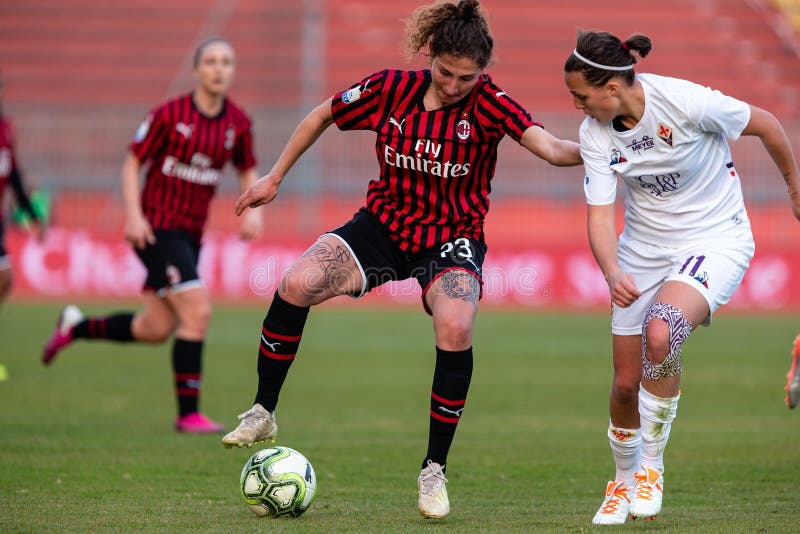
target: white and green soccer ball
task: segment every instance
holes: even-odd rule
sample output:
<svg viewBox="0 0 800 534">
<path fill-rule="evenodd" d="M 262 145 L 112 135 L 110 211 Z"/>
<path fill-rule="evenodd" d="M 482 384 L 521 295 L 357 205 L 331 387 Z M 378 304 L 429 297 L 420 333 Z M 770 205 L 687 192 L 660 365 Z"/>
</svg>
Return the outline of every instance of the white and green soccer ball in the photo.
<svg viewBox="0 0 800 534">
<path fill-rule="evenodd" d="M 242 494 L 245 501 L 257 516 L 284 517 L 282 516 L 298 517 L 308 509 L 314 500 L 317 485 L 315 473 L 309 461 L 299 452 L 291 448 L 278 446 L 259 450 L 249 459 L 242 470 L 240 481 Z"/>
</svg>

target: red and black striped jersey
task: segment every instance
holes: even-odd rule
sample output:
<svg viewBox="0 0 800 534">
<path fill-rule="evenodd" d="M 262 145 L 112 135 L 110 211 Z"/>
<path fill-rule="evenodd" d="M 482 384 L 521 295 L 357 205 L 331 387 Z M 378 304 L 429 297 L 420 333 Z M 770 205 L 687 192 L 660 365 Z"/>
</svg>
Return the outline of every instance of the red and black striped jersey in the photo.
<svg viewBox="0 0 800 534">
<path fill-rule="evenodd" d="M 527 111 L 493 83 L 489 75 L 483 75 L 468 96 L 457 103 L 430 111 L 424 110 L 423 97 L 431 82 L 430 70 L 412 71 L 384 70 L 368 77 L 333 97 L 332 110 L 336 124 L 343 130 L 371 130 L 377 132 L 376 151 L 380 167 L 380 177 L 369 182 L 365 208 L 381 221 L 401 250 L 411 255 L 458 237 L 467 237 L 482 240 L 484 220 L 489 208 L 490 183 L 495 171 L 498 144 L 506 133 L 519 142 L 524 132 L 535 125 Z"/>
<path fill-rule="evenodd" d="M 2 204 L 3 194 L 13 171 L 15 169 L 16 163 L 14 148 L 14 137 L 12 125 L 6 118 L 0 116 L 0 218 L 2 218 Z"/>
<path fill-rule="evenodd" d="M 151 162 L 142 192 L 142 205 L 144 214 L 154 229 L 181 230 L 200 241 L 207 216 L 209 205 L 225 165 L 230 160 L 240 172 L 253 168 L 256 162 L 253 154 L 251 124 L 245 112 L 229 99 L 225 99 L 221 112 L 216 117 L 207 117 L 197 110 L 191 93 L 169 101 L 153 110 L 138 128 L 129 150 L 143 163 Z"/>
</svg>

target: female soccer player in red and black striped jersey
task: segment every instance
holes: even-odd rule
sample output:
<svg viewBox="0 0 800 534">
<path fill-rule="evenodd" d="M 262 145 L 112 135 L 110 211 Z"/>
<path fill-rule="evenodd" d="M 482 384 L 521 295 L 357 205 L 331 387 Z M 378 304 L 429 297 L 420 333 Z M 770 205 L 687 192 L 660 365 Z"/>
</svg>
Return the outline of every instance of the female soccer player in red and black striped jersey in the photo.
<svg viewBox="0 0 800 534">
<path fill-rule="evenodd" d="M 44 235 L 44 228 L 34 210 L 29 197 L 26 192 L 21 174 L 16 160 L 14 148 L 14 135 L 11 123 L 4 115 L 0 106 L 0 305 L 4 302 L 10 292 L 12 285 L 11 263 L 4 245 L 4 234 L 2 208 L 3 193 L 7 185 L 11 185 L 18 205 L 27 213 L 31 220 L 30 230 L 40 241 Z M 0 72 L 0 105 L 2 104 L 3 91 L 4 85 L 2 75 Z"/>
<path fill-rule="evenodd" d="M 431 69 L 416 71 L 384 70 L 371 75 L 321 104 L 302 121 L 270 172 L 238 199 L 236 214 L 272 201 L 287 171 L 333 122 L 342 130 L 370 130 L 377 133 L 376 148 L 381 175 L 369 183 L 366 204 L 348 223 L 320 237 L 285 274 L 263 324 L 258 361 L 259 388 L 253 408 L 240 416 L 240 426 L 222 439 L 225 446 L 241 446 L 272 439 L 277 431 L 274 414 L 279 392 L 298 347 L 309 307 L 339 295 L 361 295 L 386 282 L 415 277 L 423 288 L 423 306 L 432 316 L 436 342 L 436 362 L 431 395 L 429 446 L 418 481 L 420 513 L 427 517 L 445 517 L 449 512 L 444 473 L 447 454 L 465 404 L 473 366 L 472 331 L 481 292 L 481 269 L 485 251 L 483 227 L 499 141 L 507 134 L 538 156 L 557 166 L 577 165 L 581 162 L 578 144 L 553 137 L 483 72 L 492 58 L 493 40 L 477 0 L 463 0 L 420 7 L 408 21 L 408 47 L 411 57 L 422 49 L 430 52 Z"/>
<path fill-rule="evenodd" d="M 194 73 L 197 83 L 193 92 L 167 102 L 152 111 L 138 129 L 122 168 L 122 187 L 126 214 L 125 237 L 135 248 L 147 271 L 144 287 L 144 307 L 138 312 L 116 313 L 102 318 L 84 318 L 76 307 L 68 306 L 62 313 L 55 332 L 44 348 L 43 362 L 49 365 L 59 351 L 76 339 L 100 339 L 160 343 L 175 335 L 172 355 L 174 376 L 179 412 L 175 427 L 178 432 L 214 433 L 223 431 L 222 426 L 208 419 L 197 409 L 201 383 L 201 356 L 211 311 L 210 298 L 197 273 L 202 234 L 211 200 L 226 163 L 231 161 L 237 169 L 242 190 L 249 188 L 256 180 L 250 121 L 245 112 L 225 96 L 234 76 L 234 51 L 225 39 L 213 38 L 198 46 L 194 58 Z M 240 234 L 243 239 L 256 238 L 261 232 L 261 215 L 254 211 L 242 220 Z M 140 168 L 150 162 L 141 196 L 139 190 Z"/>
</svg>

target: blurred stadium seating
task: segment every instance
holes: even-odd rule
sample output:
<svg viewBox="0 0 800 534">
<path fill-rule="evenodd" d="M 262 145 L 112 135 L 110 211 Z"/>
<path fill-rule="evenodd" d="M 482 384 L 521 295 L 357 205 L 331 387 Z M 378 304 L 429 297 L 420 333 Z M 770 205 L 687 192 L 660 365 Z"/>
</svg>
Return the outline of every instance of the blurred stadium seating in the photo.
<svg viewBox="0 0 800 534">
<path fill-rule="evenodd" d="M 53 192 L 56 223 L 71 228 L 88 227 L 118 233 L 121 221 L 118 199 L 118 172 L 128 141 L 149 108 L 192 87 L 191 59 L 196 43 L 211 35 L 224 35 L 236 47 L 238 71 L 232 94 L 254 117 L 259 170 L 267 171 L 300 118 L 325 98 L 383 67 L 425 68 L 424 55 L 406 63 L 401 52 L 405 17 L 425 0 L 368 1 L 364 0 L 189 0 L 118 2 L 99 0 L 3 0 L 0 4 L 0 64 L 6 81 L 5 110 L 17 124 L 19 156 L 30 181 Z M 564 86 L 562 68 L 579 28 L 599 28 L 624 36 L 641 32 L 651 37 L 655 48 L 638 70 L 691 79 L 775 112 L 794 141 L 800 137 L 800 76 L 796 30 L 798 1 L 782 0 L 676 0 L 661 3 L 597 2 L 593 0 L 547 1 L 485 0 L 496 41 L 496 60 L 489 73 L 555 135 L 575 139 L 582 117 Z M 502 144 L 489 219 L 490 243 L 574 242 L 583 238 L 582 169 L 553 169 L 509 141 Z M 354 133 L 343 136 L 330 132 L 303 158 L 284 185 L 282 209 L 276 204 L 270 218 L 284 236 L 312 236 L 359 207 L 367 182 L 376 173 L 371 133 Z M 781 247 L 798 242 L 800 231 L 789 213 L 784 186 L 762 146 L 752 139 L 740 139 L 733 148 L 760 246 Z M 211 224 L 217 228 L 234 228 L 229 206 L 236 180 L 226 180 Z"/>
</svg>

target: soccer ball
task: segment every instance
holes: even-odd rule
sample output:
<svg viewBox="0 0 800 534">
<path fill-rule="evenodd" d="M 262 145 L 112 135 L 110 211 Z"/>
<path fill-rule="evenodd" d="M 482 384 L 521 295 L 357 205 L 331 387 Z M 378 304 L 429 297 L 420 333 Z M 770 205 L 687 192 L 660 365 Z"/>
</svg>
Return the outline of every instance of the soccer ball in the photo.
<svg viewBox="0 0 800 534">
<path fill-rule="evenodd" d="M 240 481 L 242 494 L 246 503 L 257 516 L 281 517 L 285 516 L 298 517 L 309 508 L 316 494 L 316 477 L 310 462 L 300 453 L 290 448 L 277 446 L 260 450 L 249 459 L 242 470 Z"/>
</svg>

